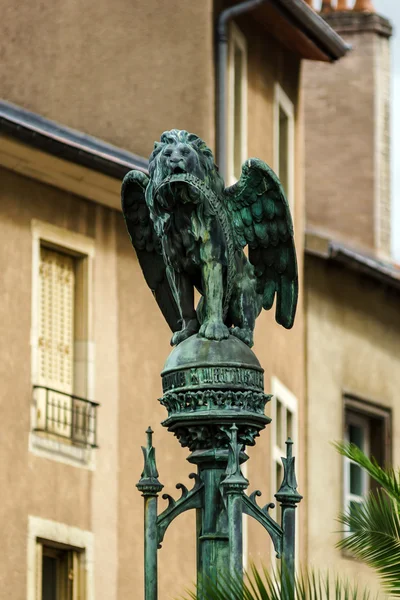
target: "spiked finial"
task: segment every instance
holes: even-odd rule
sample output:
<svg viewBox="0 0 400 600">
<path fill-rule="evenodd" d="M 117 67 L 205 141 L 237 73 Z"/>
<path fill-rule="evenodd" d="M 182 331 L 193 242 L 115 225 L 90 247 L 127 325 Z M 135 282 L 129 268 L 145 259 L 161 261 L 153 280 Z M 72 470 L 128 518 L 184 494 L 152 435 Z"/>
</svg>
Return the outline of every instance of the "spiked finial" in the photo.
<svg viewBox="0 0 400 600">
<path fill-rule="evenodd" d="M 155 453 L 155 449 L 152 444 L 153 431 L 150 426 L 146 431 L 147 437 L 147 447 L 142 446 L 142 450 L 144 457 L 144 468 L 140 479 L 136 487 L 141 491 L 143 495 L 157 495 L 162 490 L 163 486 L 158 479 L 158 473 L 156 465 Z"/>
<path fill-rule="evenodd" d="M 246 489 L 249 483 L 247 479 L 242 474 L 240 466 L 240 454 L 243 448 L 243 444 L 238 443 L 237 436 L 238 428 L 234 423 L 230 429 L 229 436 L 230 436 L 229 447 L 228 462 L 225 474 L 227 475 L 221 483 L 226 492 Z"/>
<path fill-rule="evenodd" d="M 287 451 L 286 454 L 286 458 L 282 457 L 282 461 L 284 469 L 284 474 L 282 483 L 279 490 L 275 495 L 276 499 L 282 504 L 294 505 L 302 500 L 302 496 L 297 491 L 297 482 L 295 472 L 295 459 L 292 455 L 292 450 L 293 442 L 290 437 L 286 442 Z"/>
</svg>

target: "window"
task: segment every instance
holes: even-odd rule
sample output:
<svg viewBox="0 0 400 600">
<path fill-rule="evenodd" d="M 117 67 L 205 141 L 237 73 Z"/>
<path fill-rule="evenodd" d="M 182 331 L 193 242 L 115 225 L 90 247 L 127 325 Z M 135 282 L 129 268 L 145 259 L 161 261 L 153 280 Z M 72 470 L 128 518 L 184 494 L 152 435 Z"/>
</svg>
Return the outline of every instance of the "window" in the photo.
<svg viewBox="0 0 400 600">
<path fill-rule="evenodd" d="M 277 378 L 272 377 L 272 391 L 273 397 L 271 403 L 271 416 L 272 420 L 271 425 L 272 463 L 271 486 L 272 495 L 276 493 L 280 487 L 283 479 L 283 468 L 281 458 L 286 456 L 286 447 L 285 442 L 290 437 L 294 443 L 294 451 L 298 454 L 297 441 L 297 399 Z M 280 507 L 277 502 L 273 517 L 280 523 L 281 516 L 280 511 Z"/>
<path fill-rule="evenodd" d="M 93 400 L 93 347 L 91 326 L 92 268 L 94 245 L 91 239 L 35 220 L 32 225 L 33 233 L 32 353 L 33 410 L 32 415 L 33 442 L 36 448 L 57 450 L 73 458 L 88 459 L 84 449 L 96 446 L 96 404 Z M 67 450 L 66 446 L 74 446 L 82 449 Z"/>
<path fill-rule="evenodd" d="M 83 586 L 84 582 L 81 565 L 84 560 L 84 551 L 56 545 L 45 540 L 37 542 L 38 563 L 37 576 L 37 600 L 81 600 L 84 596 L 84 591 Z"/>
<path fill-rule="evenodd" d="M 94 600 L 93 577 L 93 533 L 60 523 L 35 517 L 29 515 L 28 528 L 28 565 L 27 600 Z"/>
<path fill-rule="evenodd" d="M 233 184 L 240 178 L 242 165 L 247 157 L 247 47 L 245 38 L 238 28 L 233 24 L 231 24 L 229 43 L 228 78 L 228 177 L 229 185 Z"/>
<path fill-rule="evenodd" d="M 344 439 L 358 446 L 366 455 L 375 457 L 379 464 L 384 465 L 390 461 L 390 411 L 378 405 L 360 399 L 351 395 L 344 395 Z M 378 486 L 363 469 L 348 459 L 344 457 L 344 506 L 345 510 L 354 508 L 363 501 L 364 495 Z"/>
<path fill-rule="evenodd" d="M 291 212 L 293 218 L 294 202 L 294 108 L 292 103 L 279 84 L 275 84 L 275 114 L 274 118 L 275 124 L 275 129 L 274 170 L 280 179 L 290 206 Z"/>
</svg>

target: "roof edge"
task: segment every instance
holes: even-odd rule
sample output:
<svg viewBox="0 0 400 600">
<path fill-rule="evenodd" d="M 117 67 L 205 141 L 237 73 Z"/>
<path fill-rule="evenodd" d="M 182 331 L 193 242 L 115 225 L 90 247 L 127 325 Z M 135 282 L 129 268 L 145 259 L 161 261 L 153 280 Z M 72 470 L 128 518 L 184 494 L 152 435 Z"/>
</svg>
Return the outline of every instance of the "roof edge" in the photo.
<svg viewBox="0 0 400 600">
<path fill-rule="evenodd" d="M 383 284 L 400 291 L 400 267 L 386 260 L 382 260 L 377 257 L 352 248 L 336 240 L 330 238 L 323 234 L 308 230 L 305 236 L 305 253 L 328 261 L 341 264 L 350 269 L 367 275 Z"/>
<path fill-rule="evenodd" d="M 107 143 L 93 136 L 74 130 L 21 107 L 0 99 L 0 133 L 10 136 L 24 143 L 66 160 L 92 169 L 120 180 L 131 169 L 147 171 L 148 163 L 146 159 Z"/>
<path fill-rule="evenodd" d="M 351 48 L 341 37 L 320 15 L 303 0 L 273 0 L 273 3 L 284 12 L 290 15 L 296 22 L 300 28 L 304 30 L 308 37 L 329 57 L 331 61 L 336 61 L 346 55 Z"/>
</svg>

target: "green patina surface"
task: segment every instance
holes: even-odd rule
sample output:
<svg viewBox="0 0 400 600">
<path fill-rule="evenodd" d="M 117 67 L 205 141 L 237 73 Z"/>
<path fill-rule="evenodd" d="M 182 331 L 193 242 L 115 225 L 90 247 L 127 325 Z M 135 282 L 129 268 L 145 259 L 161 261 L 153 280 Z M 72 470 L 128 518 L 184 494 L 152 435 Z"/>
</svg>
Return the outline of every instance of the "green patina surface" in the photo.
<svg viewBox="0 0 400 600">
<path fill-rule="evenodd" d="M 185 131 L 174 130 L 163 133 L 150 158 L 149 176 L 135 170 L 125 177 L 122 189 L 122 206 L 127 227 L 147 282 L 173 332 L 172 343 L 175 347 L 168 358 L 162 373 L 163 395 L 159 400 L 169 414 L 163 423 L 190 452 L 188 461 L 197 467 L 192 490 L 180 483 L 181 498 L 163 494 L 169 505 L 160 513 L 157 499 L 163 487 L 158 480 L 151 430 L 147 431 L 148 443 L 143 449 L 145 465 L 138 487 L 144 496 L 145 512 L 145 600 L 157 600 L 157 556 L 168 527 L 186 510 L 196 510 L 197 574 L 199 597 L 203 599 L 202 582 L 211 580 L 219 585 L 228 568 L 233 577 L 243 572 L 242 514 L 246 514 L 257 520 L 271 537 L 278 557 L 284 560 L 288 576 L 281 580 L 284 598 L 293 599 L 295 510 L 302 497 L 298 493 L 290 440 L 284 464 L 284 480 L 275 497 L 282 507 L 282 523 L 276 523 L 269 513 L 272 503 L 260 507 L 255 499 L 261 492 L 245 493 L 249 483 L 241 471 L 241 465 L 248 459 L 244 448 L 255 444 L 255 439 L 271 420 L 263 411 L 271 396 L 264 393 L 263 370 L 251 349 L 255 322 L 262 308 L 269 309 L 276 298 L 276 320 L 286 328 L 293 326 L 298 293 L 297 270 L 291 217 L 284 193 L 277 177 L 267 165 L 258 159 L 249 159 L 243 166 L 241 179 L 234 185 L 225 189 L 210 150 L 200 138 Z M 201 299 L 196 308 L 194 302 L 194 289 L 200 291 Z M 242 251 L 247 244 L 248 256 Z"/>
<path fill-rule="evenodd" d="M 276 321 L 287 328 L 292 327 L 296 310 L 298 291 L 297 267 L 292 222 L 288 203 L 281 185 L 273 171 L 260 159 L 250 159 L 244 163 L 239 181 L 232 186 L 226 188 L 215 164 L 211 151 L 199 137 L 186 131 L 172 130 L 162 134 L 161 141 L 156 143 L 149 164 L 149 177 L 142 172 L 132 171 L 125 177 L 122 187 L 122 207 L 127 228 L 147 282 L 173 332 L 172 344 L 176 345 L 195 334 L 211 340 L 223 340 L 233 335 L 252 347 L 255 322 L 262 308 L 271 309 L 276 296 Z M 194 302 L 194 288 L 202 295 L 196 308 Z M 248 256 L 242 251 L 248 245 Z"/>
</svg>

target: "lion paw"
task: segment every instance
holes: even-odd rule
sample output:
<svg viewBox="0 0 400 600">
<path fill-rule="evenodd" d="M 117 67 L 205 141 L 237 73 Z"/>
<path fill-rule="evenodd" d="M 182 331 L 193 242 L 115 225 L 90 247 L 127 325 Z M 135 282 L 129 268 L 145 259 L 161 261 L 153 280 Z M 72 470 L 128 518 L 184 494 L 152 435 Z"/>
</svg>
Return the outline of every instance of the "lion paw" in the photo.
<svg viewBox="0 0 400 600">
<path fill-rule="evenodd" d="M 231 330 L 232 335 L 233 335 L 242 341 L 251 348 L 254 344 L 253 337 L 253 331 L 247 328 L 243 328 L 235 327 Z"/>
<path fill-rule="evenodd" d="M 199 330 L 199 324 L 197 319 L 191 319 L 183 329 L 174 333 L 171 339 L 171 346 L 175 346 L 177 345 L 198 332 Z"/>
<path fill-rule="evenodd" d="M 227 326 L 221 321 L 213 321 L 209 320 L 204 322 L 201 327 L 199 333 L 203 337 L 207 339 L 220 341 L 220 340 L 229 338 L 229 330 Z"/>
</svg>

